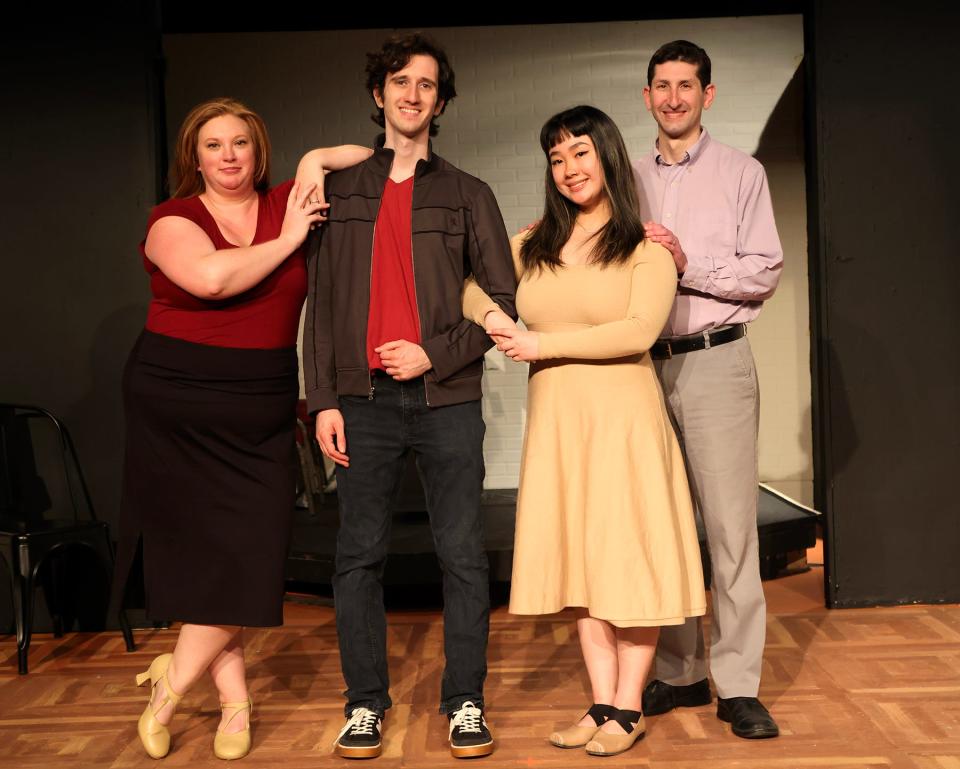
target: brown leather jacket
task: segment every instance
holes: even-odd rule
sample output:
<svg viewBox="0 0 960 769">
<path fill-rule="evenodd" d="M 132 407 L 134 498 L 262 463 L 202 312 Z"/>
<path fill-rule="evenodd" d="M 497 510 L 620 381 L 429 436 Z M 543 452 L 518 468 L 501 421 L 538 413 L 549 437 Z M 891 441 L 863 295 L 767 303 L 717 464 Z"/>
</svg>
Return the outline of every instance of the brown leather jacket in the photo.
<svg viewBox="0 0 960 769">
<path fill-rule="evenodd" d="M 428 159 L 419 161 L 415 171 L 412 211 L 413 269 L 422 346 L 434 367 L 424 375 L 428 406 L 445 406 L 481 398 L 482 356 L 493 344 L 482 328 L 462 316 L 461 296 L 465 278 L 470 275 L 510 317 L 517 318 L 513 300 L 516 285 L 509 242 L 494 195 L 485 183 L 458 169 L 430 151 Z M 309 289 L 304 334 L 303 364 L 308 408 L 311 412 L 338 407 L 338 395 L 368 395 L 372 390 L 366 355 L 366 341 L 374 231 L 380 200 L 393 161 L 393 150 L 383 149 L 383 135 L 379 136 L 373 156 L 360 164 L 329 175 L 324 188 L 330 206 L 328 223 L 308 239 Z"/>
</svg>

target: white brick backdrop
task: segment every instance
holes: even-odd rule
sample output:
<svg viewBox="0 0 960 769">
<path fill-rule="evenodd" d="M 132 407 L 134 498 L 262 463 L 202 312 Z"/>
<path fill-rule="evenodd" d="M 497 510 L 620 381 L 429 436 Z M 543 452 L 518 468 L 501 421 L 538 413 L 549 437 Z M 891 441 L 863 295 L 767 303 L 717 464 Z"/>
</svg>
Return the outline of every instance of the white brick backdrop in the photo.
<svg viewBox="0 0 960 769">
<path fill-rule="evenodd" d="M 794 16 L 694 20 L 437 29 L 428 31 L 447 48 L 457 75 L 458 96 L 442 116 L 435 148 L 443 157 L 492 185 L 510 233 L 540 216 L 545 165 L 538 143 L 540 125 L 554 112 L 585 102 L 603 109 L 618 123 L 633 156 L 649 150 L 656 130 L 640 95 L 649 57 L 661 43 L 681 37 L 696 41 L 710 53 L 719 96 L 704 120 L 715 138 L 754 154 L 769 119 L 799 65 L 803 51 L 801 17 Z M 274 143 L 274 180 L 290 177 L 303 150 L 317 146 L 370 142 L 377 128 L 369 119 L 373 106 L 363 87 L 364 52 L 377 48 L 389 31 L 363 31 L 165 36 L 168 123 L 171 137 L 190 106 L 218 94 L 243 99 L 264 116 Z M 808 502 L 811 496 L 809 346 L 802 150 L 790 141 L 800 130 L 777 142 L 776 169 L 768 165 L 788 263 L 780 291 L 750 332 L 762 381 L 761 477 Z M 524 416 L 526 368 L 490 353 L 485 378 L 487 487 L 516 487 Z"/>
</svg>

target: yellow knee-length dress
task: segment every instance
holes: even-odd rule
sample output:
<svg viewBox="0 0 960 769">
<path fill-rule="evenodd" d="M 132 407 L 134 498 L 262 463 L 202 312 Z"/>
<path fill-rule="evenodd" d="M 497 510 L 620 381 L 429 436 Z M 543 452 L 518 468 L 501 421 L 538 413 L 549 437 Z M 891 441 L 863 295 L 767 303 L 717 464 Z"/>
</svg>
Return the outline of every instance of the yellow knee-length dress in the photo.
<svg viewBox="0 0 960 769">
<path fill-rule="evenodd" d="M 540 360 L 530 365 L 526 426 L 519 483 L 510 611 L 517 614 L 549 614 L 570 606 L 585 607 L 592 616 L 622 627 L 677 624 L 706 610 L 698 541 L 683 461 L 648 350 L 658 337 L 670 310 L 678 281 L 673 260 L 664 247 L 643 241 L 625 263 L 603 267 L 592 263 L 520 273 L 519 251 L 522 235 L 511 241 L 518 273 L 517 310 L 527 329 L 539 333 Z M 472 282 L 464 293 L 464 315 L 480 323 L 493 304 Z"/>
</svg>

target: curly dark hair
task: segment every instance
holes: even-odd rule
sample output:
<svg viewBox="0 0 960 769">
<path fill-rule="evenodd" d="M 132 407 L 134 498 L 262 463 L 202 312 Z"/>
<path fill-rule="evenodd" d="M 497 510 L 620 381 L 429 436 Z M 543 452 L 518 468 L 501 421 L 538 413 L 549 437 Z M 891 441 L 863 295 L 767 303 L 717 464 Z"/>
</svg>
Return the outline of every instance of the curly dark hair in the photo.
<svg viewBox="0 0 960 769">
<path fill-rule="evenodd" d="M 456 95 L 455 75 L 444 50 L 435 42 L 420 32 L 399 35 L 395 35 L 386 40 L 379 51 L 367 53 L 366 78 L 366 87 L 372 98 L 375 90 L 383 94 L 387 76 L 406 67 L 411 58 L 416 55 L 426 55 L 435 59 L 438 65 L 438 98 L 442 103 L 440 115 Z M 371 115 L 371 119 L 381 127 L 385 127 L 384 109 L 377 106 L 377 110 Z M 429 136 L 436 136 L 439 130 L 435 116 L 430 125 Z"/>
</svg>

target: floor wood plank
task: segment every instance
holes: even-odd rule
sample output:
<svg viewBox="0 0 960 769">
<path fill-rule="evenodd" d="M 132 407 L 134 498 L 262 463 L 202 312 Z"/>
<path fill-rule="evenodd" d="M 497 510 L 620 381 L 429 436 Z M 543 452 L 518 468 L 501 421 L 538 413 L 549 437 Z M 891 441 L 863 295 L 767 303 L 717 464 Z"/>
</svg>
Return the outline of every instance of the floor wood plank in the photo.
<svg viewBox="0 0 960 769">
<path fill-rule="evenodd" d="M 648 720 L 648 736 L 626 755 L 600 762 L 604 766 L 673 769 L 789 769 L 960 769 L 960 606 L 926 606 L 828 611 L 822 607 L 822 573 L 818 569 L 765 583 L 768 599 L 768 639 L 761 694 L 782 727 L 780 739 L 754 742 L 737 739 L 715 716 L 715 706 L 684 710 Z M 0 635 L 0 767 L 24 769 L 117 769 L 159 766 L 142 752 L 134 726 L 147 692 L 134 686 L 133 678 L 156 655 L 172 648 L 176 630 L 137 631 L 138 651 L 126 654 L 119 633 L 39 635 L 32 642 L 30 675 L 17 676 L 15 638 Z M 332 607 L 292 596 L 283 628 L 250 631 L 247 636 L 251 691 L 255 703 L 254 748 L 243 767 L 357 767 L 329 753 L 342 721 L 341 679 Z M 562 751 L 549 746 L 544 736 L 581 713 L 589 701 L 571 613 L 535 619 L 511 617 L 501 605 L 492 614 L 487 694 L 490 720 L 499 744 L 495 755 L 477 762 L 479 766 L 542 769 L 597 766 L 599 761 L 578 750 Z M 453 764 L 446 742 L 446 722 L 436 712 L 442 665 L 442 621 L 437 610 L 396 609 L 390 612 L 390 660 L 394 705 L 386 722 L 384 755 L 372 766 L 426 768 Z M 163 767 L 223 767 L 212 754 L 212 739 L 218 716 L 216 695 L 207 681 L 188 694 L 174 723 L 174 747 Z"/>
</svg>

